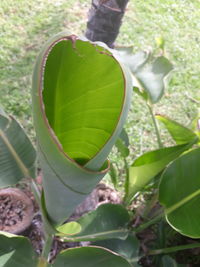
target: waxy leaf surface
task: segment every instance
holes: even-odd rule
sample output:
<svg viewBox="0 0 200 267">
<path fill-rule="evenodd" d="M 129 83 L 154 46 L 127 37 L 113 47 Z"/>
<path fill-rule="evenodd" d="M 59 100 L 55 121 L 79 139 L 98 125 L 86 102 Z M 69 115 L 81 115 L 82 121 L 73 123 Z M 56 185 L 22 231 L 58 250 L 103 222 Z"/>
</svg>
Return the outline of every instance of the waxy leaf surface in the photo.
<svg viewBox="0 0 200 267">
<path fill-rule="evenodd" d="M 5 267 L 27 267 L 27 266 L 31 267 L 35 267 L 37 262 L 37 258 L 36 254 L 33 249 L 29 240 L 23 236 L 19 236 L 0 231 L 0 266 Z"/>
<path fill-rule="evenodd" d="M 160 185 L 159 190 L 159 199 L 160 203 L 164 206 L 165 210 L 166 218 L 169 224 L 179 232 L 184 235 L 189 236 L 193 238 L 200 238 L 200 212 L 199 208 L 200 204 L 200 148 L 197 148 L 188 152 L 177 159 L 167 168 L 163 174 Z"/>
<path fill-rule="evenodd" d="M 34 148 L 24 131 L 16 120 L 12 116 L 7 116 L 4 112 L 0 111 L 0 187 L 5 187 L 9 186 L 14 185 L 19 182 L 22 178 L 26 178 L 35 177 L 35 167 L 36 153 Z"/>
<path fill-rule="evenodd" d="M 139 191 L 158 174 L 172 161 L 178 157 L 178 156 L 191 147 L 193 143 L 189 143 L 191 144 L 178 145 L 178 146 L 163 148 L 153 151 L 148 152 L 136 159 L 132 165 L 129 170 L 129 199 L 130 199 Z"/>
<path fill-rule="evenodd" d="M 127 260 L 123 258 L 109 250 L 99 247 L 80 247 L 78 248 L 68 249 L 65 251 L 60 253 L 56 259 L 55 263 L 51 266 L 54 267 L 81 267 L 85 266 L 96 267 L 108 267 L 112 266 L 123 267 L 131 267 Z"/>
</svg>

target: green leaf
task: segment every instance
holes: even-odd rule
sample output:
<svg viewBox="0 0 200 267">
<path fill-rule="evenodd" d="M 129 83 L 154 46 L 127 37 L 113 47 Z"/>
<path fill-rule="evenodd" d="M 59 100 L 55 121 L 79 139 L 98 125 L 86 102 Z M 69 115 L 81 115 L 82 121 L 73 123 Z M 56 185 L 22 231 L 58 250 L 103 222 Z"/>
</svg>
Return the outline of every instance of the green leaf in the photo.
<svg viewBox="0 0 200 267">
<path fill-rule="evenodd" d="M 60 226 L 55 229 L 60 233 L 57 233 L 58 236 L 67 235 L 67 236 L 78 234 L 80 231 L 81 233 L 81 225 L 78 223 L 74 221 L 70 221 L 72 222 L 68 222 Z"/>
<path fill-rule="evenodd" d="M 126 118 L 130 103 L 131 90 L 131 79 L 129 71 L 123 64 L 118 62 L 111 49 L 107 48 L 106 44 L 96 43 L 92 43 L 84 39 L 79 38 L 73 35 L 69 36 L 64 32 L 52 38 L 44 47 L 38 58 L 35 69 L 33 79 L 33 88 L 32 92 L 34 123 L 36 131 L 38 144 L 39 158 L 43 173 L 43 183 L 46 207 L 50 218 L 55 224 L 60 224 L 66 220 L 71 214 L 77 205 L 81 203 L 93 189 L 108 171 L 108 167 L 107 156 L 122 130 Z"/>
<path fill-rule="evenodd" d="M 128 50 L 116 51 L 117 56 L 119 60 L 125 64 L 129 68 L 132 73 L 132 81 L 134 90 L 146 100 L 148 94 L 148 100 L 153 103 L 158 102 L 163 95 L 166 84 L 165 79 L 170 72 L 172 71 L 173 67 L 169 60 L 163 56 L 158 57 L 152 62 L 150 62 L 150 53 L 145 51 L 138 52 L 137 54 L 133 55 L 130 49 Z"/>
<path fill-rule="evenodd" d="M 197 141 L 198 139 L 198 137 L 194 132 L 180 124 L 164 116 L 158 115 L 156 115 L 156 118 L 163 123 L 176 143 L 179 144 L 183 144 L 191 142 L 196 139 Z"/>
<path fill-rule="evenodd" d="M 34 148 L 24 131 L 19 124 L 14 118 L 10 116 L 6 116 L 4 112 L 1 111 L 0 114 L 0 187 L 5 187 L 13 185 L 19 182 L 22 178 L 26 178 L 35 177 L 35 167 L 36 153 Z"/>
<path fill-rule="evenodd" d="M 19 236 L 0 231 L 0 266 L 5 267 L 27 267 L 27 266 L 31 267 L 35 267 L 37 262 L 37 257 L 31 245 L 30 241 L 26 238 L 22 236 Z"/>
<path fill-rule="evenodd" d="M 138 240 L 133 234 L 129 234 L 129 235 L 125 240 L 115 239 L 111 239 L 100 241 L 94 242 L 93 245 L 104 247 L 109 249 L 114 252 L 115 252 L 125 258 L 131 263 L 133 263 L 133 267 L 134 266 L 138 265 L 136 264 L 138 260 L 139 252 L 140 245 Z"/>
<path fill-rule="evenodd" d="M 163 37 L 164 36 L 159 36 L 155 38 L 156 43 L 158 47 L 159 48 L 164 51 L 165 41 Z"/>
<path fill-rule="evenodd" d="M 165 78 L 173 68 L 172 64 L 170 63 L 168 59 L 163 56 L 159 56 L 161 57 L 156 58 L 154 62 L 152 64 L 146 65 L 141 69 L 139 69 L 135 71 L 133 71 L 133 73 L 139 84 L 142 89 L 148 93 L 150 102 L 155 103 L 156 103 L 160 100 L 164 93 L 165 85 Z"/>
<path fill-rule="evenodd" d="M 81 225 L 82 231 L 78 234 L 70 238 L 66 237 L 65 241 L 71 242 L 82 241 L 91 241 L 108 239 L 115 238 L 124 239 L 127 237 L 128 233 L 127 225 L 130 219 L 129 215 L 127 210 L 120 205 L 110 204 L 104 204 L 99 206 L 96 210 L 88 213 L 80 218 L 77 222 Z"/>
<path fill-rule="evenodd" d="M 102 248 L 98 247 L 94 247 L 90 246 L 92 247 L 80 247 L 78 248 L 68 249 L 65 251 L 60 253 L 56 259 L 54 264 L 51 266 L 56 267 L 81 267 L 85 266 L 96 267 L 108 267 L 112 266 L 123 267 L 131 267 L 127 260 L 123 258 L 109 250 Z"/>
<path fill-rule="evenodd" d="M 193 238 L 200 238 L 200 223 L 199 225 L 200 217 L 199 207 L 200 205 L 200 181 L 199 177 L 200 173 L 200 148 L 192 150 L 174 161 L 165 171 L 162 177 L 159 189 L 159 199 L 160 203 L 164 206 L 165 210 L 166 218 L 169 224 L 177 231 L 184 235 L 189 236 Z"/>
<path fill-rule="evenodd" d="M 158 150 L 151 151 L 144 154 L 135 160 L 129 170 L 129 200 L 131 200 L 137 192 L 141 190 L 148 183 L 158 174 L 172 161 L 185 151 L 189 149 L 193 144 L 194 143 L 190 143 L 190 144 L 179 145 L 171 147 L 158 149 Z"/>
</svg>

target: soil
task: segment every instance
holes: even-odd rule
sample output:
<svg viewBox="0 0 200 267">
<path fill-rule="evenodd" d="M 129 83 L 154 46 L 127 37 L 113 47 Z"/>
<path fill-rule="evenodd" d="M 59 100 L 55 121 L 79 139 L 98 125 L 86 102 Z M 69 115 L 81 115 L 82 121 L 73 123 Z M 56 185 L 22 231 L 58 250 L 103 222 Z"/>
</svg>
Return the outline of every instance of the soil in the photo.
<svg viewBox="0 0 200 267">
<path fill-rule="evenodd" d="M 32 220 L 33 216 L 33 206 L 32 202 L 28 196 L 20 190 L 16 188 L 7 188 L 5 189 L 1 189 L 0 192 L 0 230 L 5 231 L 7 231 L 11 233 L 19 233 L 25 230 L 30 224 Z"/>
</svg>

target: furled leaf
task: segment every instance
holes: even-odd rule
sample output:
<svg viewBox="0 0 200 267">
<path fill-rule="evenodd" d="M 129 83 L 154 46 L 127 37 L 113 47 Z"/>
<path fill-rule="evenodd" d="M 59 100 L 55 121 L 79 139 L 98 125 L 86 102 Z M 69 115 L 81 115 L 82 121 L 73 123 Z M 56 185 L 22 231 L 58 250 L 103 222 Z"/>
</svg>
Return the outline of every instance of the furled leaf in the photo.
<svg viewBox="0 0 200 267">
<path fill-rule="evenodd" d="M 98 247 L 94 247 L 90 246 L 91 247 L 82 247 L 70 249 L 68 249 L 65 251 L 60 253 L 56 259 L 54 265 L 53 263 L 52 267 L 81 267 L 85 266 L 98 267 L 108 267 L 112 266 L 121 267 L 131 267 L 127 260 L 120 256 L 107 249 L 102 248 Z"/>
<path fill-rule="evenodd" d="M 130 219 L 128 212 L 125 208 L 120 205 L 110 204 L 104 204 L 99 206 L 96 210 L 88 213 L 80 218 L 77 222 L 81 225 L 82 231 L 78 234 L 70 238 L 66 237 L 64 241 L 73 241 L 71 242 L 80 241 L 86 241 L 91 240 L 91 241 L 108 239 L 115 238 L 124 239 L 127 237 L 128 233 L 127 225 Z"/>
<path fill-rule="evenodd" d="M 165 41 L 163 37 L 164 36 L 157 36 L 155 39 L 156 43 L 158 47 L 159 48 L 163 51 L 164 51 Z"/>
<path fill-rule="evenodd" d="M 34 148 L 24 131 L 19 124 L 14 118 L 10 116 L 6 116 L 6 115 L 1 109 L 0 116 L 0 187 L 5 187 L 13 185 L 19 182 L 22 178 L 35 177 L 35 167 L 36 153 Z"/>
<path fill-rule="evenodd" d="M 108 163 L 106 160 L 107 156 L 122 130 L 127 114 L 130 102 L 131 86 L 131 80 L 129 71 L 123 64 L 118 62 L 111 49 L 107 48 L 106 44 L 97 43 L 93 43 L 77 37 L 73 35 L 69 36 L 64 32 L 52 38 L 44 47 L 37 61 L 34 73 L 32 94 L 33 104 L 34 123 L 37 135 L 39 155 L 40 162 L 43 172 L 43 183 L 46 207 L 50 218 L 54 223 L 60 224 L 72 213 L 76 206 L 82 202 L 108 171 Z"/>
<path fill-rule="evenodd" d="M 5 267 L 27 267 L 27 266 L 31 267 L 35 267 L 37 262 L 37 257 L 31 245 L 30 241 L 26 238 L 22 236 L 19 236 L 0 231 L 0 266 Z"/>
<path fill-rule="evenodd" d="M 156 115 L 156 118 L 163 123 L 169 132 L 170 134 L 177 144 L 183 144 L 191 142 L 196 139 L 197 141 L 198 139 L 198 137 L 194 132 L 180 124 L 175 121 L 168 118 L 164 116 L 158 115 Z"/>
<path fill-rule="evenodd" d="M 189 149 L 193 144 L 194 143 L 188 143 L 190 144 L 179 145 L 171 147 L 163 148 L 156 150 L 148 152 L 136 159 L 132 165 L 129 170 L 129 199 L 131 200 L 138 191 L 139 191 L 148 183 L 172 161 L 185 151 Z"/>
<path fill-rule="evenodd" d="M 177 231 L 184 235 L 189 236 L 193 238 L 200 238 L 200 213 L 199 209 L 200 203 L 200 148 L 192 150 L 177 159 L 167 168 L 163 174 L 160 185 L 159 190 L 159 199 L 160 203 L 164 206 L 165 210 L 166 218 L 169 224 Z"/>
<path fill-rule="evenodd" d="M 93 245 L 95 245 L 107 248 L 114 252 L 115 252 L 125 258 L 131 263 L 134 265 L 132 266 L 140 266 L 136 264 L 138 260 L 139 251 L 140 245 L 138 240 L 133 234 L 129 234 L 129 235 L 125 240 L 115 239 L 111 239 L 100 241 L 94 242 Z"/>
</svg>

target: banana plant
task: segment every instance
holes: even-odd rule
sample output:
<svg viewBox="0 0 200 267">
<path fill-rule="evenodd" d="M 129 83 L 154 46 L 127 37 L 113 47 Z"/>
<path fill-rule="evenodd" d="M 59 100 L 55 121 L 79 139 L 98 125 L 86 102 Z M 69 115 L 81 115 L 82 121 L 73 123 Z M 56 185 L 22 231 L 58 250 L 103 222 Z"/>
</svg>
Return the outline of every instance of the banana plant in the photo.
<svg viewBox="0 0 200 267">
<path fill-rule="evenodd" d="M 33 85 L 32 94 L 34 125 L 36 131 L 39 159 L 43 174 L 43 178 L 44 200 L 48 215 L 51 221 L 57 225 L 65 221 L 71 214 L 77 205 L 82 202 L 108 171 L 109 167 L 109 162 L 107 156 L 122 130 L 130 104 L 132 82 L 129 70 L 115 55 L 105 44 L 98 42 L 94 43 L 82 38 L 62 32 L 51 39 L 46 43 L 37 60 L 33 77 Z"/>
</svg>

